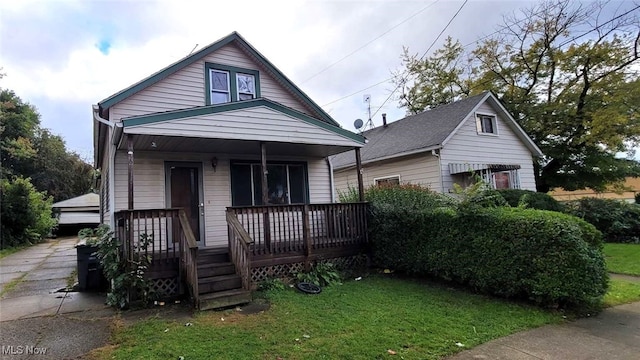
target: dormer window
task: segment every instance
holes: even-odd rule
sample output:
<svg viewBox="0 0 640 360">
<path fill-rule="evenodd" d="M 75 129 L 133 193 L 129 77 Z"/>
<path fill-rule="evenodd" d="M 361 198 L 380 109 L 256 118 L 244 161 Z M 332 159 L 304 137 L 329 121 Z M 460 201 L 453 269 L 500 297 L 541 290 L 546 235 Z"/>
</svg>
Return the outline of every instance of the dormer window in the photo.
<svg viewBox="0 0 640 360">
<path fill-rule="evenodd" d="M 209 63 L 205 63 L 206 105 L 212 105 L 238 101 L 249 100 L 259 97 L 259 72 L 254 70 L 239 68 L 227 65 Z"/>
</svg>

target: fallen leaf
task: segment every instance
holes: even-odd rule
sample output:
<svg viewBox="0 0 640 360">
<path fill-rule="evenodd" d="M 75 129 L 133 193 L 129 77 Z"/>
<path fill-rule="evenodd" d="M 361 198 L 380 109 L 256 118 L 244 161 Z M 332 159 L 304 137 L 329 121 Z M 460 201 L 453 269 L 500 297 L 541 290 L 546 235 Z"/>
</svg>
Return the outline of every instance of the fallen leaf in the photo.
<svg viewBox="0 0 640 360">
<path fill-rule="evenodd" d="M 456 342 L 455 345 L 459 347 L 464 347 L 465 345 L 459 342 Z"/>
<path fill-rule="evenodd" d="M 397 353 L 396 351 L 389 349 L 387 350 L 388 354 L 392 355 L 396 355 Z"/>
<path fill-rule="evenodd" d="M 226 320 L 222 317 L 221 316 L 221 321 L 225 322 L 224 321 Z"/>
<path fill-rule="evenodd" d="M 169 330 L 167 327 L 164 331 L 165 333 L 169 331 Z"/>
<path fill-rule="evenodd" d="M 306 334 L 304 334 L 303 337 L 308 339 L 309 337 L 310 339 L 310 336 Z"/>
</svg>

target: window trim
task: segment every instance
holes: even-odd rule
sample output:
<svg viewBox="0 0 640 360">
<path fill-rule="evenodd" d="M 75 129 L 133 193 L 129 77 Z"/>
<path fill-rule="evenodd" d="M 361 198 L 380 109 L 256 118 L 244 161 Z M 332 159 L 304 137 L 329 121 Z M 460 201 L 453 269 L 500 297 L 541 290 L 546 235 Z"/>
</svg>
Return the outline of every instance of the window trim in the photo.
<svg viewBox="0 0 640 360">
<path fill-rule="evenodd" d="M 493 113 L 477 112 L 475 113 L 476 121 L 476 130 L 479 135 L 488 136 L 499 136 L 499 131 L 498 127 L 497 114 Z M 484 132 L 482 126 L 482 117 L 490 117 L 492 122 L 493 132 Z"/>
<path fill-rule="evenodd" d="M 397 178 L 398 180 L 398 185 L 402 184 L 401 183 L 401 175 L 399 174 L 395 175 L 393 175 L 381 177 L 374 178 L 374 183 L 377 187 L 379 185 L 378 182 L 378 181 L 383 180 L 387 180 Z"/>
<path fill-rule="evenodd" d="M 210 76 L 211 70 L 216 70 L 228 73 L 229 89 L 230 101 L 227 103 L 240 101 L 237 86 L 237 74 L 251 75 L 254 77 L 255 93 L 255 99 L 260 98 L 261 97 L 260 90 L 260 74 L 258 70 L 247 69 L 228 65 L 206 62 L 205 63 L 205 105 L 221 105 L 219 104 L 211 104 L 211 80 Z"/>
<path fill-rule="evenodd" d="M 241 207 L 246 206 L 264 206 L 275 205 L 273 204 L 269 204 L 255 205 L 255 189 L 253 169 L 253 165 L 261 166 L 260 160 L 247 160 L 245 159 L 239 160 L 229 159 L 229 172 L 230 196 L 231 206 L 233 207 L 237 206 Z M 234 187 L 231 175 L 231 167 L 235 164 L 249 165 L 251 170 L 251 187 L 252 205 L 233 205 L 233 188 Z M 305 195 L 305 203 L 290 203 L 284 205 L 310 204 L 310 185 L 308 167 L 308 161 L 297 161 L 275 160 L 271 161 L 267 161 L 267 166 L 272 165 L 282 165 L 286 166 L 287 179 L 287 183 L 289 194 L 289 201 L 291 201 L 290 192 L 289 165 L 301 165 L 303 169 L 303 174 L 305 186 L 304 197 Z"/>
<path fill-rule="evenodd" d="M 227 103 L 231 101 L 232 98 L 231 93 L 231 81 L 230 77 L 231 75 L 229 71 L 213 68 L 208 69 L 209 84 L 208 89 L 209 87 L 208 95 L 209 93 L 209 101 L 211 104 L 211 93 L 214 92 L 220 93 L 224 93 L 227 95 L 228 101 L 222 103 Z M 211 74 L 215 72 L 222 73 L 226 74 L 227 80 L 227 90 L 225 91 L 211 89 Z"/>
</svg>

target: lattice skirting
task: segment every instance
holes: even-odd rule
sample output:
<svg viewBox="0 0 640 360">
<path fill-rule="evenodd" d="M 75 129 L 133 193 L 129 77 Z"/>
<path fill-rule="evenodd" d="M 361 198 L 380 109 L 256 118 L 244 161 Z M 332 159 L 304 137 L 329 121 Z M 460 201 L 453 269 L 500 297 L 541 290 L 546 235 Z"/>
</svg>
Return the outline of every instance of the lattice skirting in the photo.
<svg viewBox="0 0 640 360">
<path fill-rule="evenodd" d="M 157 296 L 157 297 L 162 298 L 171 297 L 179 295 L 179 281 L 177 277 L 168 278 L 152 279 L 152 289 Z"/>
<path fill-rule="evenodd" d="M 293 263 L 259 267 L 253 268 L 251 274 L 253 283 L 256 284 L 264 280 L 271 278 L 282 278 L 291 277 L 296 273 L 304 270 L 304 262 L 296 262 L 298 263 Z M 368 257 L 364 254 L 345 257 L 330 258 L 316 261 L 319 262 L 331 262 L 339 270 L 350 270 L 367 267 L 368 263 Z"/>
</svg>

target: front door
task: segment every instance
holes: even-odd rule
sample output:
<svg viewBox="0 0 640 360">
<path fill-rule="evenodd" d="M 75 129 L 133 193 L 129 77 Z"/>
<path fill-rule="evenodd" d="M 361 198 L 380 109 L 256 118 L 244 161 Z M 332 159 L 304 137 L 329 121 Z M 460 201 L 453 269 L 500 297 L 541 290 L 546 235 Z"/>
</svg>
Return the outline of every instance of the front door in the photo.
<svg viewBox="0 0 640 360">
<path fill-rule="evenodd" d="M 168 201 L 169 207 L 176 208 L 184 208 L 194 234 L 199 243 L 201 242 L 201 219 L 204 209 L 202 205 L 201 191 L 201 167 L 196 165 L 180 164 L 173 163 L 167 165 L 169 185 Z"/>
</svg>

